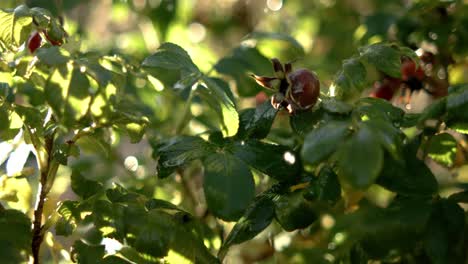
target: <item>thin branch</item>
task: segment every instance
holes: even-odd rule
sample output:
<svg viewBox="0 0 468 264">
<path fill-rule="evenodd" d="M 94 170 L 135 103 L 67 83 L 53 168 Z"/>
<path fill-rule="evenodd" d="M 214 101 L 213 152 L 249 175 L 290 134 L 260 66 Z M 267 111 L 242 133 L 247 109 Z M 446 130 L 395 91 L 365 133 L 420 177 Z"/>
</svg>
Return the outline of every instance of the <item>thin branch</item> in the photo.
<svg viewBox="0 0 468 264">
<path fill-rule="evenodd" d="M 34 214 L 33 226 L 32 235 L 32 245 L 31 243 L 33 258 L 33 264 L 39 264 L 40 262 L 39 257 L 40 247 L 43 241 L 44 235 L 42 225 L 42 220 L 44 205 L 48 192 L 51 188 L 47 188 L 48 177 L 51 176 L 51 171 L 50 165 L 52 161 L 52 153 L 54 133 L 50 136 L 45 138 L 45 150 L 48 154 L 46 165 L 41 171 L 39 182 L 38 193 Z M 54 170 L 52 173 L 57 173 Z"/>
</svg>

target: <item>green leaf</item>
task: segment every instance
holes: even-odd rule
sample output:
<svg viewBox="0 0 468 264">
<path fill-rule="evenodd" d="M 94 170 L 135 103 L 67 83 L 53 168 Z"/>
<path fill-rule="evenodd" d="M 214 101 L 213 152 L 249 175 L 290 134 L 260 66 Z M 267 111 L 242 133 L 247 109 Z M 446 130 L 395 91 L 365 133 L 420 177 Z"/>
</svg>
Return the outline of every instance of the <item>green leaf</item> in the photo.
<svg viewBox="0 0 468 264">
<path fill-rule="evenodd" d="M 122 186 L 116 183 L 114 183 L 114 188 L 106 190 L 106 195 L 109 200 L 113 203 L 122 203 L 135 202 L 140 196 L 140 195 L 136 193 L 130 192 L 127 190 Z"/>
<path fill-rule="evenodd" d="M 219 261 L 212 255 L 210 253 L 203 243 L 201 239 L 194 234 L 193 226 L 191 222 L 181 222 L 174 216 L 159 210 L 151 210 L 148 214 L 148 220 L 147 225 L 154 231 L 159 233 L 160 236 L 168 239 L 169 247 L 170 249 L 175 251 L 195 263 L 219 263 Z"/>
<path fill-rule="evenodd" d="M 139 252 L 133 248 L 131 247 L 125 246 L 120 250 L 118 251 L 118 255 L 120 255 L 131 261 L 130 263 L 153 264 L 161 264 L 161 261 L 157 258 L 150 255 Z M 104 261 L 108 258 L 106 257 L 105 259 L 104 257 Z M 103 264 L 107 264 L 105 261 Z"/>
<path fill-rule="evenodd" d="M 88 112 L 88 108 L 91 101 L 91 98 L 88 91 L 89 85 L 89 81 L 85 75 L 78 69 L 73 69 L 70 65 L 67 67 L 59 68 L 51 74 L 44 90 L 44 93 L 47 101 L 60 119 L 61 123 L 70 128 L 77 126 L 77 121 L 84 117 Z"/>
<path fill-rule="evenodd" d="M 399 159 L 401 155 L 401 150 L 403 143 L 404 136 L 400 129 L 396 128 L 393 124 L 389 122 L 384 119 L 374 119 L 367 121 L 363 124 L 373 131 L 379 142 L 382 147 L 391 154 L 394 159 Z"/>
<path fill-rule="evenodd" d="M 263 193 L 256 197 L 253 203 L 249 205 L 244 214 L 235 225 L 227 237 L 219 251 L 218 256 L 222 262 L 230 247 L 233 245 L 239 244 L 252 239 L 267 227 L 269 226 L 273 219 L 275 214 L 274 208 L 274 204 L 272 201 L 273 195 L 267 191 L 268 192 Z"/>
<path fill-rule="evenodd" d="M 453 195 L 450 195 L 448 199 L 453 201 L 457 203 L 468 203 L 468 190 L 464 191 L 452 194 Z"/>
<path fill-rule="evenodd" d="M 26 41 L 31 30 L 32 20 L 29 8 L 25 5 L 21 5 L 13 9 L 7 9 L 9 10 L 0 9 L 0 47 L 4 47 L 10 50 L 16 50 L 22 44 Z"/>
<path fill-rule="evenodd" d="M 236 117 L 232 116 L 238 114 L 231 111 L 236 109 L 229 110 L 224 104 L 220 102 L 220 98 L 210 89 L 203 85 L 198 85 L 196 92 L 201 98 L 204 101 L 209 105 L 211 110 L 218 116 L 219 120 L 218 121 L 219 127 L 225 135 L 228 129 L 235 129 L 232 124 L 225 123 L 231 119 Z M 209 78 L 212 82 L 212 85 L 217 85 L 218 90 L 225 93 L 232 104 L 234 104 L 234 98 L 232 92 L 231 92 L 227 83 L 219 79 Z M 232 127 L 228 127 L 229 124 Z"/>
<path fill-rule="evenodd" d="M 457 263 L 462 262 L 465 255 L 456 249 L 460 247 L 459 243 L 463 236 L 462 230 L 464 230 L 465 224 L 465 214 L 463 209 L 451 200 L 444 199 L 437 202 L 433 208 L 430 219 L 428 223 L 426 232 L 423 243 L 425 251 L 433 263 L 437 264 L 450 263 Z"/>
<path fill-rule="evenodd" d="M 356 89 L 353 85 L 349 79 L 345 74 L 343 70 L 342 70 L 337 73 L 331 86 L 330 85 L 330 90 L 329 95 L 335 97 L 336 97 L 342 100 L 350 101 L 354 101 L 355 99 L 359 98 L 361 94 L 360 90 Z"/>
<path fill-rule="evenodd" d="M 79 207 L 79 202 L 75 201 L 71 201 L 67 200 L 60 203 L 59 207 L 58 207 L 57 211 L 61 216 L 67 220 L 79 220 L 81 219 Z"/>
<path fill-rule="evenodd" d="M 371 64 L 384 73 L 392 77 L 399 78 L 402 76 L 400 71 L 401 65 L 401 55 L 399 51 L 394 47 L 387 44 L 377 43 L 364 47 L 359 50 L 361 58 L 370 64 Z"/>
<path fill-rule="evenodd" d="M 220 107 L 220 111 L 222 122 L 222 127 L 223 134 L 227 137 L 233 136 L 237 133 L 239 126 L 239 116 L 236 110 L 235 104 L 225 91 L 218 84 L 218 83 L 211 78 L 203 77 L 203 80 L 211 94 L 212 97 L 219 103 Z"/>
<path fill-rule="evenodd" d="M 255 185 L 253 180 L 253 176 L 248 167 L 240 160 L 234 156 L 226 153 L 213 153 L 204 159 L 203 163 L 205 168 L 205 173 L 203 186 L 208 207 L 214 215 L 224 220 L 229 221 L 237 220 L 242 214 L 254 197 L 255 193 Z"/>
<path fill-rule="evenodd" d="M 348 122 L 330 122 L 313 130 L 307 134 L 304 140 L 304 143 L 301 154 L 304 161 L 313 165 L 317 164 L 325 159 L 338 149 L 338 148 L 346 137 L 350 134 Z"/>
<path fill-rule="evenodd" d="M 342 64 L 343 72 L 343 73 L 348 82 L 354 89 L 358 91 L 362 91 L 365 87 L 367 79 L 367 75 L 365 66 L 356 58 L 351 58 L 353 59 L 348 59 L 343 61 L 343 66 Z"/>
<path fill-rule="evenodd" d="M 262 139 L 266 137 L 270 131 L 272 125 L 278 111 L 278 110 L 272 107 L 271 102 L 267 101 L 253 109 L 247 109 L 242 112 L 240 116 L 240 124 L 238 132 L 236 136 L 238 138 L 244 139 L 247 138 L 253 138 Z"/>
<path fill-rule="evenodd" d="M 229 149 L 233 154 L 235 156 L 253 168 L 257 169 L 259 171 L 266 174 L 275 179 L 281 181 L 294 181 L 300 178 L 300 172 L 301 166 L 297 154 L 292 150 L 285 146 L 270 144 L 255 140 L 247 140 L 233 143 Z"/>
<path fill-rule="evenodd" d="M 302 46 L 298 41 L 291 37 L 291 36 L 280 33 L 272 32 L 252 32 L 243 39 L 246 40 L 250 39 L 259 40 L 276 40 L 283 41 L 289 44 L 293 50 L 298 56 L 306 54 Z"/>
<path fill-rule="evenodd" d="M 352 111 L 352 106 L 342 101 L 335 99 L 337 98 L 331 97 L 333 98 L 323 98 L 322 101 L 322 106 L 324 110 L 331 113 L 340 114 L 347 114 Z"/>
<path fill-rule="evenodd" d="M 341 181 L 355 188 L 364 189 L 370 186 L 378 176 L 383 166 L 384 156 L 383 150 L 379 143 L 377 136 L 366 126 L 361 126 L 357 132 L 348 140 L 341 147 L 338 154 L 339 175 Z"/>
<path fill-rule="evenodd" d="M 71 177 L 71 187 L 74 193 L 76 193 L 76 194 L 84 199 L 86 199 L 103 190 L 103 185 L 99 182 L 87 179 L 78 171 L 77 170 L 73 170 Z"/>
<path fill-rule="evenodd" d="M 80 240 L 76 240 L 73 245 L 72 253 L 73 257 L 78 263 L 83 264 L 92 264 L 98 262 L 103 258 L 105 253 L 105 249 L 104 245 L 89 245 Z"/>
<path fill-rule="evenodd" d="M 115 255 L 108 255 L 102 260 L 101 264 L 129 264 L 134 263 L 130 261 Z M 141 263 L 143 262 L 138 262 Z M 135 260 L 134 258 L 133 260 Z"/>
<path fill-rule="evenodd" d="M 154 67 L 166 69 L 171 70 L 177 70 L 181 71 L 182 77 L 186 76 L 190 74 L 199 72 L 198 67 L 194 64 L 189 55 L 184 49 L 177 45 L 173 43 L 163 43 L 157 50 L 155 53 L 148 57 L 142 62 L 142 66 L 147 67 Z"/>
<path fill-rule="evenodd" d="M 426 107 L 419 117 L 418 122 L 420 125 L 424 125 L 424 121 L 432 119 L 437 119 L 441 117 L 446 113 L 447 109 L 447 98 L 445 97 L 441 99 L 440 99 L 435 102 L 431 103 L 428 107 Z"/>
<path fill-rule="evenodd" d="M 390 157 L 385 158 L 384 166 L 377 181 L 378 184 L 394 192 L 408 196 L 430 196 L 438 191 L 438 184 L 436 179 L 430 170 L 423 161 L 419 160 L 416 156 L 415 147 L 417 150 L 418 143 L 404 145 L 401 158 L 397 161 Z"/>
<path fill-rule="evenodd" d="M 313 203 L 309 201 L 304 198 L 305 190 L 296 191 L 289 193 L 284 194 L 274 199 L 275 209 L 275 216 L 278 223 L 282 226 L 284 230 L 289 231 L 306 228 L 318 219 L 318 214 L 317 209 L 314 208 Z"/>
<path fill-rule="evenodd" d="M 336 239 L 336 251 L 351 249 L 357 242 L 372 259 L 380 259 L 386 256 L 391 250 L 413 250 L 420 241 L 424 234 L 426 224 L 429 219 L 431 210 L 431 203 L 430 199 L 419 199 L 398 197 L 386 208 L 381 208 L 368 205 L 362 206 L 357 210 L 351 213 L 343 215 L 337 218 L 330 237 Z M 342 234 L 337 236 L 334 234 Z"/>
<path fill-rule="evenodd" d="M 257 75 L 265 76 L 273 74 L 271 62 L 255 48 L 244 46 L 235 48 L 231 56 L 223 57 L 215 66 L 216 71 L 222 74 L 228 75 L 234 79 L 236 83 L 236 87 L 239 95 L 245 97 L 254 95 L 262 89 L 249 74 L 255 73 Z"/>
<path fill-rule="evenodd" d="M 169 250 L 169 241 L 172 237 L 165 232 L 160 232 L 160 230 L 156 229 L 152 221 L 150 223 L 142 227 L 139 233 L 136 238 L 135 245 L 135 249 L 141 252 L 149 254 L 155 257 L 162 257 L 166 256 Z"/>
<path fill-rule="evenodd" d="M 183 211 L 175 205 L 167 201 L 159 199 L 152 198 L 145 203 L 145 207 L 149 210 L 158 209 L 165 209 L 172 210 Z"/>
<path fill-rule="evenodd" d="M 53 46 L 48 48 L 44 47 L 37 50 L 36 55 L 39 59 L 42 62 L 49 66 L 62 67 L 69 61 L 69 57 L 63 54 L 62 49 L 56 46 Z M 82 88 L 85 90 L 87 89 Z"/>
<path fill-rule="evenodd" d="M 170 175 L 173 171 L 176 168 L 194 160 L 202 158 L 209 154 L 213 151 L 213 146 L 209 143 L 198 137 L 185 136 L 181 136 L 169 140 L 159 145 L 155 151 L 155 155 L 159 156 L 158 165 L 158 177 L 164 178 Z"/>
<path fill-rule="evenodd" d="M 456 155 L 457 149 L 457 142 L 454 137 L 450 134 L 446 133 L 442 133 L 434 136 L 430 139 L 429 145 L 427 151 L 430 158 L 439 163 L 447 167 L 451 167 L 454 163 Z"/>
<path fill-rule="evenodd" d="M 338 177 L 331 167 L 325 165 L 320 171 L 316 180 L 312 182 L 306 190 L 305 195 L 306 199 L 317 201 L 322 201 L 328 204 L 333 204 L 338 201 L 341 197 L 341 186 L 339 182 Z"/>
<path fill-rule="evenodd" d="M 392 105 L 391 103 L 384 99 L 367 97 L 359 99 L 355 108 L 352 113 L 361 117 L 361 120 L 374 119 L 385 119 L 389 121 L 398 127 L 402 120 L 405 112 L 401 109 Z"/>
<path fill-rule="evenodd" d="M 100 87 L 106 87 L 108 83 L 112 80 L 113 75 L 112 74 L 113 72 L 107 69 L 100 65 L 98 58 L 95 58 L 91 56 L 87 56 L 78 61 L 77 63 L 79 66 L 80 70 L 84 70 L 83 74 L 84 73 L 85 73 L 96 81 Z M 122 83 L 116 83 L 115 86 L 117 87 L 121 87 L 118 85 L 122 85 Z"/>
<path fill-rule="evenodd" d="M 57 222 L 55 225 L 55 234 L 59 236 L 69 236 L 72 234 L 76 227 L 76 224 L 75 224 L 71 221 L 66 220 L 65 218 L 61 217 Z"/>
<path fill-rule="evenodd" d="M 290 117 L 290 125 L 294 132 L 302 136 L 313 129 L 319 122 L 324 121 L 330 121 L 324 110 L 322 106 L 314 111 L 302 111 L 296 113 Z"/>
<path fill-rule="evenodd" d="M 162 40 L 166 39 L 167 32 L 171 23 L 177 16 L 178 4 L 178 0 L 167 0 L 162 2 L 154 7 L 150 6 L 152 7 L 149 11 L 149 17 L 154 25 L 157 27 L 160 34 Z"/>
<path fill-rule="evenodd" d="M 80 149 L 74 144 L 70 143 L 61 143 L 55 142 L 54 145 L 52 152 L 52 157 L 58 162 L 63 165 L 67 165 L 69 156 L 79 157 L 80 153 Z"/>
<path fill-rule="evenodd" d="M 465 85 L 461 85 L 450 87 L 449 91 L 449 95 L 447 97 L 447 108 L 449 127 L 451 123 L 467 123 L 468 119 L 465 114 L 468 110 L 468 85 L 464 84 Z"/>
<path fill-rule="evenodd" d="M 0 209 L 0 224 L 1 228 L 0 237 L 0 262 L 3 263 L 11 264 L 27 262 L 28 256 L 31 250 L 32 236 L 30 219 L 20 211 L 8 209 L 4 210 L 2 206 Z"/>
</svg>

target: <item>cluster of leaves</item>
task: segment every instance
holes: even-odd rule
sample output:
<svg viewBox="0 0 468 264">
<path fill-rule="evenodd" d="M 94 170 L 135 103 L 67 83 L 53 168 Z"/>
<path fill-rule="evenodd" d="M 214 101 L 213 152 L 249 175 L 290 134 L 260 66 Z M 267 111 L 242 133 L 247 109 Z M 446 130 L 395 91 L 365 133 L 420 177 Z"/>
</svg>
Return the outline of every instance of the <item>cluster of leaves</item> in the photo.
<svg viewBox="0 0 468 264">
<path fill-rule="evenodd" d="M 196 263 L 219 263 L 226 257 L 231 247 L 252 239 L 276 221 L 285 232 L 309 228 L 310 235 L 318 235 L 312 246 L 301 251 L 317 263 L 340 261 L 363 264 L 370 260 L 445 263 L 460 263 L 466 260 L 466 213 L 459 203 L 468 203 L 468 191 L 464 189 L 449 196 L 441 196 L 438 180 L 425 161 L 432 160 L 448 168 L 454 167 L 459 142 L 452 134 L 467 133 L 468 84 L 451 86 L 448 96 L 432 104 L 419 114 L 410 114 L 384 100 L 371 98 L 359 98 L 372 79 L 372 68 L 394 77 L 400 77 L 401 57 L 417 58 L 411 49 L 397 44 L 377 43 L 360 48 L 359 54 L 345 61 L 330 90 L 313 109 L 283 117 L 268 101 L 253 108 L 238 110 L 236 96 L 252 96 L 258 87 L 247 76 L 248 71 L 268 75 L 269 62 L 256 48 L 240 46 L 214 66 L 215 71 L 234 78 L 238 94 L 234 94 L 226 81 L 201 71 L 184 49 L 174 43 L 164 43 L 140 64 L 119 56 L 103 56 L 93 53 L 83 53 L 72 40 L 59 47 L 45 43 L 32 55 L 21 49 L 32 31 L 61 26 L 46 10 L 19 6 L 14 10 L 0 10 L 0 41 L 3 52 L 0 68 L 5 78 L 0 87 L 0 140 L 12 142 L 18 136 L 34 147 L 41 187 L 38 197 L 43 200 L 52 187 L 59 165 L 71 167 L 71 189 L 79 198 L 75 200 L 63 200 L 49 219 L 41 225 L 42 209 L 36 207 L 33 220 L 17 210 L 0 207 L 0 225 L 5 232 L 0 232 L 0 256 L 5 263 L 15 263 L 34 255 L 36 241 L 52 227 L 56 235 L 74 238 L 72 259 L 80 263 L 162 263 L 178 256 Z M 113 153 L 111 133 L 127 135 L 133 143 L 140 142 L 148 128 L 164 127 L 163 122 L 153 115 L 157 110 L 139 103 L 141 96 L 127 87 L 135 78 L 150 82 L 155 78 L 185 103 L 173 137 L 147 132 L 157 165 L 157 178 L 165 179 L 192 166 L 203 166 L 203 191 L 208 214 L 225 221 L 235 221 L 234 226 L 226 237 L 202 220 L 169 202 L 136 192 L 117 184 L 112 188 L 88 176 L 68 160 L 82 156 L 82 150 L 96 145 L 109 155 Z M 364 196 L 371 187 L 384 189 L 394 195 L 387 206 L 377 206 Z M 282 119 L 290 119 L 285 138 L 293 138 L 290 142 L 273 137 L 275 126 Z M 193 119 L 208 128 L 203 134 L 183 133 Z M 123 246 L 114 253 L 107 251 L 102 243 L 104 238 L 117 241 Z M 207 106 L 207 114 L 195 116 L 190 107 L 201 103 Z M 281 35 L 261 33 L 250 37 L 285 39 Z M 259 176 L 269 179 L 267 187 L 255 183 Z M 220 246 L 213 243 L 217 238 L 223 242 Z"/>
</svg>

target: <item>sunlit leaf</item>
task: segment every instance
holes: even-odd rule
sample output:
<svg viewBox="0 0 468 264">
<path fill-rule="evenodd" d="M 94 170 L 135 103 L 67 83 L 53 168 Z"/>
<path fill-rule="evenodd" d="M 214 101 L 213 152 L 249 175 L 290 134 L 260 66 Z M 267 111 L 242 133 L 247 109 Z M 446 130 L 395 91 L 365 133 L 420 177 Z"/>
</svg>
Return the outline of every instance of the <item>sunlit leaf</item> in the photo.
<svg viewBox="0 0 468 264">
<path fill-rule="evenodd" d="M 222 130 L 224 135 L 228 137 L 233 136 L 237 133 L 239 126 L 239 117 L 234 103 L 228 95 L 213 79 L 204 76 L 203 80 L 211 94 L 211 95 L 219 104 L 221 109 L 222 121 Z"/>
<path fill-rule="evenodd" d="M 17 49 L 20 45 L 26 41 L 31 29 L 32 19 L 29 8 L 24 5 L 20 5 L 14 9 L 4 10 L 0 8 L 0 47 L 2 46 L 8 49 L 13 50 Z"/>
<path fill-rule="evenodd" d="M 452 166 L 455 160 L 457 149 L 457 143 L 454 137 L 447 133 L 442 133 L 436 135 L 432 137 L 429 143 L 428 152 L 429 157 L 430 157 L 437 162 L 445 166 L 450 167 Z"/>
</svg>

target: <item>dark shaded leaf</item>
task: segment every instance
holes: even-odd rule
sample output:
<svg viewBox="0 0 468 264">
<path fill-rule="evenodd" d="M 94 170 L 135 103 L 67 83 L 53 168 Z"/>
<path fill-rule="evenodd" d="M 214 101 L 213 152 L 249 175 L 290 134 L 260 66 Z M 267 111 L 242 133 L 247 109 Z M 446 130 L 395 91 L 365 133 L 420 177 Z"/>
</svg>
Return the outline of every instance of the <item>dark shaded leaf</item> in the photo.
<svg viewBox="0 0 468 264">
<path fill-rule="evenodd" d="M 235 48 L 231 56 L 222 58 L 215 66 L 216 72 L 230 76 L 236 81 L 236 87 L 240 96 L 253 96 L 261 89 L 257 83 L 250 76 L 251 73 L 264 76 L 273 74 L 272 69 L 271 62 L 255 48 L 244 46 Z"/>
<path fill-rule="evenodd" d="M 105 252 L 105 248 L 104 245 L 89 245 L 84 242 L 80 240 L 76 240 L 74 244 L 73 245 L 72 253 L 73 257 L 78 263 L 83 264 L 93 264 L 100 261 L 104 256 Z"/>
<path fill-rule="evenodd" d="M 212 153 L 204 159 L 203 163 L 205 168 L 205 174 L 203 186 L 208 207 L 216 216 L 224 220 L 230 221 L 237 220 L 243 213 L 254 197 L 255 193 L 255 187 L 252 174 L 247 166 L 240 160 L 234 156 L 226 153 Z"/>
<path fill-rule="evenodd" d="M 0 208 L 0 209 L 0 225 L 1 229 L 0 236 L 0 262 L 10 264 L 21 263 L 28 260 L 28 254 L 31 250 L 32 235 L 31 228 L 31 222 L 29 218 L 18 210 L 5 209 Z"/>
<path fill-rule="evenodd" d="M 76 226 L 77 225 L 70 221 L 69 221 L 62 217 L 57 221 L 57 222 L 55 226 L 55 231 L 56 235 L 61 236 L 70 236 L 73 232 L 75 230 Z"/>
<path fill-rule="evenodd" d="M 270 192 L 265 192 L 256 197 L 253 203 L 249 205 L 244 214 L 235 225 L 227 237 L 219 251 L 218 256 L 222 261 L 228 251 L 230 246 L 242 243 L 253 238 L 267 227 L 272 221 L 274 217 L 274 204 L 272 201 L 273 196 Z"/>
<path fill-rule="evenodd" d="M 155 53 L 148 57 L 142 62 L 142 66 L 147 67 L 154 67 L 166 69 L 171 70 L 177 70 L 181 71 L 182 78 L 192 73 L 200 72 L 195 64 L 194 64 L 189 55 L 185 50 L 176 44 L 167 42 L 162 44 Z"/>
<path fill-rule="evenodd" d="M 464 191 L 452 194 L 453 195 L 450 195 L 448 199 L 453 201 L 457 203 L 468 203 L 468 190 L 466 191 Z"/>
<path fill-rule="evenodd" d="M 176 167 L 182 166 L 196 159 L 200 159 L 213 152 L 214 148 L 211 144 L 198 137 L 183 136 L 174 138 L 163 143 L 155 149 L 155 154 L 159 156 L 158 165 L 158 177 L 164 178 L 170 175 Z"/>
<path fill-rule="evenodd" d="M 331 167 L 325 165 L 320 171 L 316 180 L 311 182 L 309 186 L 306 190 L 304 195 L 306 199 L 314 201 L 320 201 L 324 202 L 328 204 L 333 204 L 338 201 L 341 197 L 341 186 L 338 177 Z"/>
<path fill-rule="evenodd" d="M 338 154 L 338 160 L 340 181 L 349 185 L 355 188 L 360 188 L 364 189 L 372 185 L 380 173 L 383 166 L 384 156 L 383 150 L 379 143 L 378 139 L 371 129 L 366 126 L 361 126 L 357 132 L 348 140 L 341 147 Z"/>
<path fill-rule="evenodd" d="M 332 234 L 343 234 L 343 239 L 339 239 L 335 242 L 337 246 L 335 250 L 340 250 L 349 249 L 357 243 L 373 258 L 381 258 L 385 256 L 392 250 L 404 249 L 409 250 L 413 249 L 423 236 L 426 224 L 429 220 L 431 209 L 431 204 L 430 199 L 415 199 L 398 197 L 386 208 L 380 208 L 372 206 L 364 206 L 349 214 L 346 214 L 336 219 L 336 223 L 332 230 Z M 339 237 L 331 235 L 336 239 Z"/>
<path fill-rule="evenodd" d="M 401 68 L 401 55 L 399 51 L 394 47 L 387 44 L 377 43 L 364 47 L 359 50 L 361 58 L 367 62 L 375 66 L 379 70 L 392 77 L 399 78 L 401 77 L 400 66 Z"/>
<path fill-rule="evenodd" d="M 74 193 L 76 193 L 76 194 L 84 199 L 86 199 L 99 192 L 103 190 L 103 185 L 100 183 L 96 181 L 90 180 L 84 177 L 79 171 L 75 170 L 73 170 L 71 177 L 71 187 Z"/>
<path fill-rule="evenodd" d="M 349 128 L 349 122 L 330 122 L 313 130 L 307 134 L 304 140 L 304 143 L 301 154 L 304 161 L 313 165 L 314 165 L 322 161 L 332 154 L 350 133 Z"/>
<path fill-rule="evenodd" d="M 243 111 L 240 115 L 240 124 L 238 132 L 236 137 L 243 139 L 248 138 L 256 138 L 261 139 L 266 137 L 270 131 L 272 125 L 278 111 L 278 110 L 272 107 L 270 102 L 268 100 L 262 104 L 258 106 L 254 109 L 247 109 Z"/>
<path fill-rule="evenodd" d="M 337 99 L 333 97 L 331 98 L 323 98 L 322 101 L 322 106 L 324 110 L 331 113 L 340 114 L 346 114 L 352 111 L 352 106 L 342 101 L 337 100 Z"/>
<path fill-rule="evenodd" d="M 280 195 L 280 196 L 274 199 L 275 211 L 275 216 L 278 223 L 282 226 L 284 230 L 288 231 L 292 231 L 298 229 L 306 228 L 307 227 L 318 219 L 318 210 L 314 208 L 313 203 L 309 201 L 304 198 L 305 190 L 300 190 Z"/>
<path fill-rule="evenodd" d="M 266 143 L 254 140 L 239 141 L 241 142 L 236 141 L 230 148 L 234 156 L 235 156 L 250 166 L 262 172 L 279 181 L 296 181 L 300 176 L 299 174 L 301 166 L 297 154 L 288 147 Z"/>
<path fill-rule="evenodd" d="M 244 39 L 266 40 L 275 40 L 284 41 L 290 45 L 298 56 L 305 54 L 304 50 L 302 46 L 298 41 L 291 37 L 291 36 L 280 33 L 266 32 L 253 32 L 246 36 Z"/>
<path fill-rule="evenodd" d="M 434 176 L 425 163 L 417 158 L 414 149 L 415 147 L 411 144 L 409 144 L 405 146 L 404 145 L 402 157 L 398 162 L 391 157 L 385 158 L 384 166 L 378 179 L 377 183 L 390 190 L 397 193 L 409 196 L 429 196 L 438 191 L 438 184 Z"/>
<path fill-rule="evenodd" d="M 36 55 L 42 63 L 43 63 L 49 66 L 62 67 L 69 61 L 69 57 L 63 54 L 61 49 L 60 48 L 56 46 L 51 46 L 53 47 L 44 47 L 37 50 Z"/>
<path fill-rule="evenodd" d="M 425 251 L 434 264 L 452 263 L 458 263 L 463 261 L 463 253 L 456 249 L 458 248 L 457 244 L 463 238 L 463 233 L 459 231 L 464 230 L 465 222 L 465 218 L 463 209 L 453 201 L 444 199 L 437 202 L 433 208 L 426 232 L 423 242 Z"/>
</svg>

